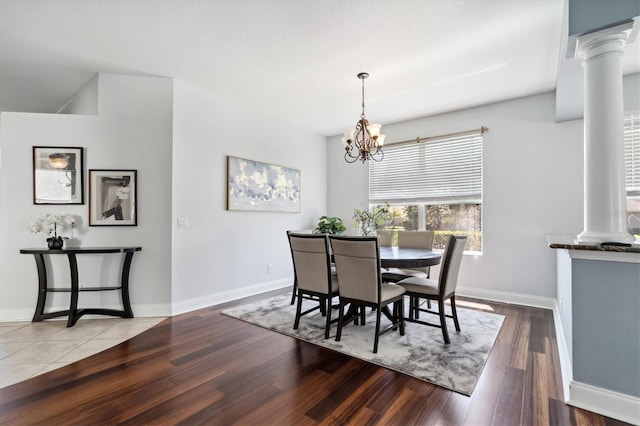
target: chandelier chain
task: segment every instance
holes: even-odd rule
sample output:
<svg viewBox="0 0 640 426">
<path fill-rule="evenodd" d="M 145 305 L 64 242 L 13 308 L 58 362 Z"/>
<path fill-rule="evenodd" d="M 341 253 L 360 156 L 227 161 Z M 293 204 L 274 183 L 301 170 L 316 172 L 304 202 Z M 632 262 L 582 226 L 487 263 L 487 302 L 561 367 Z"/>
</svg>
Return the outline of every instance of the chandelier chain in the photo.
<svg viewBox="0 0 640 426">
<path fill-rule="evenodd" d="M 365 117 L 365 103 L 364 99 L 365 94 L 364 83 L 364 78 L 361 79 L 362 83 L 362 101 L 361 106 L 362 104 L 362 109 L 361 118 L 364 119 Z"/>
</svg>

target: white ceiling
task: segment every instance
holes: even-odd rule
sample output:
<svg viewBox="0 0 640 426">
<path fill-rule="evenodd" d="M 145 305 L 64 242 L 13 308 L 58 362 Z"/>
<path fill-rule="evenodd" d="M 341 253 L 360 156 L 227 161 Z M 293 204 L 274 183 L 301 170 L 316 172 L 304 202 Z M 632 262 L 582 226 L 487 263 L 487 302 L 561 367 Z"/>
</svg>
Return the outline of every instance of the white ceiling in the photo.
<svg viewBox="0 0 640 426">
<path fill-rule="evenodd" d="M 562 40 L 563 0 L 128 0 L 0 0 L 0 111 L 56 112 L 99 72 L 173 77 L 216 94 L 322 135 L 334 135 L 355 124 L 360 115 L 361 89 L 356 73 L 367 70 L 371 76 L 366 81 L 366 117 L 371 121 L 386 123 L 555 89 Z"/>
</svg>

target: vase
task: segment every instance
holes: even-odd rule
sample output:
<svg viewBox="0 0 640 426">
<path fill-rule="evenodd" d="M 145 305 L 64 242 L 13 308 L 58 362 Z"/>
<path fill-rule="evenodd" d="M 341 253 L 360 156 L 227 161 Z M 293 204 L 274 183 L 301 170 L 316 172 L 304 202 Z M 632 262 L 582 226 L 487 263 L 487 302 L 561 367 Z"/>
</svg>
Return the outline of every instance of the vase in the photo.
<svg viewBox="0 0 640 426">
<path fill-rule="evenodd" d="M 51 249 L 62 249 L 64 242 L 62 239 L 49 239 L 47 240 L 48 248 Z"/>
</svg>

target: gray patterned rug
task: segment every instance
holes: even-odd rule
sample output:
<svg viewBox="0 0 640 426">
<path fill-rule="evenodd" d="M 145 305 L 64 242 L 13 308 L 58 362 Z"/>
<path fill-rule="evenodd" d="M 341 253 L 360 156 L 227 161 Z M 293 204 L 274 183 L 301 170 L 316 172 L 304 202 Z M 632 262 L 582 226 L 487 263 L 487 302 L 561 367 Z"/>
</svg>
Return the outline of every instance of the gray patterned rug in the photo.
<svg viewBox="0 0 640 426">
<path fill-rule="evenodd" d="M 299 330 L 294 330 L 295 305 L 289 305 L 291 293 L 253 303 L 224 310 L 223 314 L 373 363 L 394 370 L 466 395 L 471 395 L 483 369 L 504 320 L 502 315 L 458 307 L 458 316 L 462 332 L 456 332 L 452 320 L 447 319 L 451 345 L 444 345 L 441 329 L 407 322 L 405 336 L 400 336 L 398 332 L 390 331 L 381 336 L 377 355 L 372 353 L 376 312 L 367 309 L 366 326 L 356 326 L 351 323 L 343 328 L 341 342 L 335 342 L 337 323 L 332 325 L 330 339 L 324 339 L 324 328 L 325 320 L 318 311 L 301 317 Z M 420 318 L 431 317 L 438 322 L 438 316 L 423 313 Z M 306 299 L 303 303 L 303 311 L 312 305 Z M 338 311 L 334 309 L 331 318 L 337 318 Z M 390 323 L 383 316 L 382 327 Z M 445 304 L 448 313 L 450 307 Z"/>
</svg>

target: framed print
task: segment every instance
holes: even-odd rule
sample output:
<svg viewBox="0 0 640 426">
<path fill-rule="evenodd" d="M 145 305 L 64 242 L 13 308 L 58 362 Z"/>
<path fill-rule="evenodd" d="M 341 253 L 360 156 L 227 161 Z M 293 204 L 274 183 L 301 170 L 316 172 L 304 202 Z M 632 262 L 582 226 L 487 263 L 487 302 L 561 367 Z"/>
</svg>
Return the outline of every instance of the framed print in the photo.
<svg viewBox="0 0 640 426">
<path fill-rule="evenodd" d="M 84 204 L 83 171 L 83 147 L 76 147 L 33 146 L 33 204 Z"/>
<path fill-rule="evenodd" d="M 300 170 L 239 158 L 227 156 L 227 210 L 271 211 L 292 212 L 300 212 Z"/>
<path fill-rule="evenodd" d="M 137 170 L 117 170 L 89 169 L 89 226 L 137 226 Z"/>
</svg>

